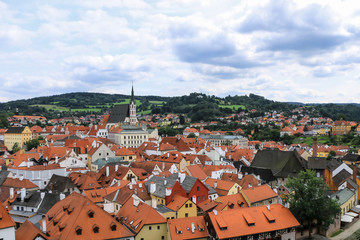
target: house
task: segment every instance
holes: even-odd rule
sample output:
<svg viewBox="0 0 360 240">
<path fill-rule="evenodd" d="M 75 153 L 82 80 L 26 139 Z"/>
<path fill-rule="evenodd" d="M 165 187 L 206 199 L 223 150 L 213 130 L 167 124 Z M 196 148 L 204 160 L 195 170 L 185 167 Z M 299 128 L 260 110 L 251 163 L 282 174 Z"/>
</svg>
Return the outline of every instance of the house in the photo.
<svg viewBox="0 0 360 240">
<path fill-rule="evenodd" d="M 123 240 L 130 239 L 128 240 L 134 239 L 134 234 L 121 224 L 119 223 L 108 213 L 84 196 L 74 192 L 61 201 L 57 202 L 46 214 L 42 220 L 43 231 L 47 233 L 50 239 L 98 239 L 119 239 Z"/>
<path fill-rule="evenodd" d="M 167 239 L 170 240 L 204 240 L 208 239 L 209 233 L 203 216 L 197 216 L 193 217 L 177 219 L 172 219 L 168 220 L 168 232 Z"/>
<path fill-rule="evenodd" d="M 61 193 L 69 193 L 76 192 L 80 193 L 80 191 L 77 186 L 73 182 L 70 178 L 64 176 L 60 176 L 55 174 L 53 174 L 45 188 L 48 192 Z"/>
<path fill-rule="evenodd" d="M 8 213 L 5 208 L 1 203 L 0 206 L 0 236 L 2 239 L 11 240 L 15 240 L 15 223 Z"/>
<path fill-rule="evenodd" d="M 264 185 L 256 186 L 247 189 L 243 189 L 241 193 L 247 202 L 249 206 L 258 206 L 263 205 L 274 204 L 278 203 L 278 195 L 275 191 L 271 189 L 269 185 L 265 184 Z"/>
<path fill-rule="evenodd" d="M 332 126 L 332 135 L 342 135 L 349 134 L 351 130 L 351 123 L 347 121 L 341 120 L 339 121 L 335 121 Z"/>
<path fill-rule="evenodd" d="M 14 144 L 17 143 L 20 148 L 24 146 L 27 141 L 32 140 L 32 133 L 29 127 L 25 126 L 27 127 L 11 127 L 5 132 L 4 137 L 4 143 L 5 145 L 9 150 L 13 148 Z"/>
<path fill-rule="evenodd" d="M 135 234 L 135 240 L 153 240 L 166 239 L 167 229 L 166 219 L 162 216 L 154 209 L 150 206 L 142 202 L 135 198 L 130 198 L 119 211 L 116 216 L 122 224 L 123 224 Z"/>
<path fill-rule="evenodd" d="M 198 137 L 199 135 L 199 130 L 198 130 L 195 128 L 190 128 L 188 127 L 184 129 L 183 134 L 185 136 L 187 136 L 192 133 L 196 136 Z"/>
<path fill-rule="evenodd" d="M 345 188 L 338 191 L 330 196 L 332 199 L 336 199 L 339 203 L 341 208 L 341 213 L 342 217 L 344 215 L 351 210 L 352 207 L 356 206 L 356 196 L 355 192 L 347 188 Z"/>
<path fill-rule="evenodd" d="M 239 184 L 233 182 L 216 179 L 209 178 L 204 182 L 209 185 L 217 192 L 219 196 L 223 196 L 235 194 L 239 193 L 241 190 L 241 188 Z"/>
<path fill-rule="evenodd" d="M 19 240 L 23 239 L 36 240 L 47 240 L 49 239 L 47 235 L 46 235 L 38 228 L 32 223 L 29 221 L 27 220 L 16 230 L 15 235 L 15 239 L 19 239 Z"/>
<path fill-rule="evenodd" d="M 149 133 L 143 129 L 137 126 L 131 125 L 123 125 L 119 126 L 114 126 L 109 129 L 108 138 L 115 143 L 124 147 L 130 148 L 128 147 L 138 148 L 140 145 L 149 140 Z"/>
<path fill-rule="evenodd" d="M 277 238 L 295 240 L 295 233 L 296 227 L 300 226 L 300 224 L 292 214 L 289 209 L 279 204 L 274 204 L 270 206 L 261 206 L 237 209 L 226 211 L 214 211 L 209 213 L 209 231 L 211 236 L 217 239 L 273 239 Z"/>
<path fill-rule="evenodd" d="M 277 149 L 272 150 L 270 149 L 264 149 L 266 150 L 261 150 L 257 152 L 251 164 L 252 169 L 253 168 L 270 169 L 272 174 L 277 180 L 279 182 L 285 181 L 288 177 L 292 177 L 296 176 L 299 172 L 304 170 L 307 168 L 307 164 L 305 160 L 301 158 L 297 151 L 281 151 Z M 243 169 L 240 170 L 243 172 Z"/>
<path fill-rule="evenodd" d="M 88 152 L 88 166 L 91 166 L 91 163 L 96 161 L 96 160 L 100 158 L 104 158 L 109 157 L 107 158 L 114 157 L 115 157 L 115 155 L 113 151 L 105 144 L 99 141 L 93 141 L 92 144 L 92 146 Z"/>
<path fill-rule="evenodd" d="M 237 193 L 239 194 L 234 194 L 225 196 L 221 196 L 214 200 L 217 204 L 215 208 L 213 208 L 217 211 L 223 211 L 241 208 L 245 207 L 249 207 L 249 206 L 246 200 L 241 193 Z"/>
<path fill-rule="evenodd" d="M 174 212 L 176 218 L 184 218 L 197 216 L 197 208 L 196 203 L 195 205 L 196 199 L 192 200 L 186 197 L 184 197 L 180 195 L 175 195 L 171 200 L 166 206 L 166 207 Z"/>
</svg>

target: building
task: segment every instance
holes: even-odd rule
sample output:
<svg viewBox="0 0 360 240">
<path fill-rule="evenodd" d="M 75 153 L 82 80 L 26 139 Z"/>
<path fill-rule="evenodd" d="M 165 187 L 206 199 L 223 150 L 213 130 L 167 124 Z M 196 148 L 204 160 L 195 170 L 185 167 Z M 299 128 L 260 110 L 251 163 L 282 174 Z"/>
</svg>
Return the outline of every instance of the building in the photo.
<svg viewBox="0 0 360 240">
<path fill-rule="evenodd" d="M 137 148 L 149 139 L 149 133 L 141 128 L 135 125 L 120 125 L 116 126 L 112 126 L 109 130 L 108 136 L 109 140 L 110 140 L 119 145 L 125 147 L 129 148 L 127 147 Z"/>
<path fill-rule="evenodd" d="M 134 98 L 134 91 L 132 86 L 130 103 L 128 104 L 122 104 L 114 106 L 109 117 L 107 122 L 106 127 L 108 130 L 112 127 L 114 126 L 118 126 L 119 124 L 123 125 L 125 124 L 134 126 L 137 125 L 138 121 L 136 115 L 136 102 Z"/>
<path fill-rule="evenodd" d="M 0 204 L 0 239 L 13 240 L 15 240 L 15 223 L 6 210 L 2 204 Z"/>
<path fill-rule="evenodd" d="M 275 204 L 270 206 L 263 206 L 235 209 L 236 210 L 220 211 L 214 211 L 209 213 L 209 227 L 210 235 L 218 239 L 286 239 L 295 240 L 295 228 L 301 225 L 292 214 L 289 209 L 279 204 Z"/>
<path fill-rule="evenodd" d="M 9 149 L 12 149 L 15 143 L 16 143 L 20 146 L 18 147 L 23 147 L 27 141 L 32 140 L 32 133 L 29 127 L 25 126 L 27 127 L 12 127 L 7 130 L 4 135 L 4 142 L 5 146 Z"/>
<path fill-rule="evenodd" d="M 343 120 L 339 121 L 336 121 L 332 126 L 332 135 L 342 135 L 349 134 L 351 130 L 351 123 Z"/>
<path fill-rule="evenodd" d="M 193 239 L 200 240 L 204 240 L 208 239 L 209 233 L 207 229 L 205 221 L 203 216 L 197 216 L 195 217 L 184 218 L 178 219 L 172 219 L 168 220 L 168 235 L 167 239 L 170 240 L 189 240 Z"/>
<path fill-rule="evenodd" d="M 210 142 L 212 147 L 213 146 L 216 147 L 216 146 L 225 145 L 239 145 L 241 149 L 242 148 L 248 148 L 248 139 L 244 137 L 236 135 L 227 135 L 217 134 L 213 134 L 211 135 L 200 135 L 200 137 L 206 141 Z"/>
</svg>

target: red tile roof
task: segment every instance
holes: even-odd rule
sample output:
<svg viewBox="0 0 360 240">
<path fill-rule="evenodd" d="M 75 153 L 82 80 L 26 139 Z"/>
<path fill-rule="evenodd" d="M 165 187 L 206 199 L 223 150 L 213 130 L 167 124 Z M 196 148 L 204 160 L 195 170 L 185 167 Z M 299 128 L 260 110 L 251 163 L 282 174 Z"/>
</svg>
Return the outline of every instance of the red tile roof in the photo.
<svg viewBox="0 0 360 240">
<path fill-rule="evenodd" d="M 194 217 L 185 218 L 173 219 L 169 219 L 168 222 L 168 226 L 170 234 L 172 240 L 181 240 L 196 239 L 200 239 L 202 238 L 207 239 L 209 235 L 205 221 L 203 216 L 198 216 Z"/>
<path fill-rule="evenodd" d="M 269 185 L 265 184 L 264 185 L 256 186 L 247 189 L 243 189 L 243 192 L 244 194 L 250 202 L 251 203 L 253 203 L 268 199 L 273 198 L 278 196 L 277 193 L 274 192 Z"/>
<path fill-rule="evenodd" d="M 15 223 L 6 210 L 2 204 L 0 204 L 0 217 L 1 215 L 0 222 L 0 229 L 8 228 L 11 227 L 15 227 Z"/>
</svg>

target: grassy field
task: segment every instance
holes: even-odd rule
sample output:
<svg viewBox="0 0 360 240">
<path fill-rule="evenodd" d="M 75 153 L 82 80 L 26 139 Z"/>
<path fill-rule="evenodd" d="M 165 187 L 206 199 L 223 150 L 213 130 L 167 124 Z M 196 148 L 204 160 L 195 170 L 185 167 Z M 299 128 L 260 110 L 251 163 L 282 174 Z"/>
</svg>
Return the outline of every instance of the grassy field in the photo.
<svg viewBox="0 0 360 240">
<path fill-rule="evenodd" d="M 80 109 L 71 109 L 71 112 L 101 112 L 101 109 L 99 108 L 84 108 Z"/>
<path fill-rule="evenodd" d="M 142 111 L 136 113 L 142 115 L 147 115 L 151 114 L 151 110 L 145 110 L 147 111 Z"/>
<path fill-rule="evenodd" d="M 234 109 L 234 107 L 236 111 L 241 108 L 243 110 L 244 110 L 247 108 L 243 105 L 219 105 L 219 107 L 223 108 L 227 108 Z"/>
<path fill-rule="evenodd" d="M 304 143 L 310 146 L 311 145 L 313 144 L 313 137 L 309 136 L 310 137 L 306 137 L 302 136 L 303 137 L 299 137 L 295 139 L 294 140 L 294 144 L 297 144 Z M 320 144 L 325 144 L 329 142 L 329 137 L 327 136 L 320 136 L 317 138 L 317 142 Z"/>
<path fill-rule="evenodd" d="M 33 106 L 43 107 L 47 110 L 60 111 L 69 111 L 69 108 L 65 107 L 57 106 L 58 105 L 42 104 L 39 104 L 35 105 L 30 105 Z"/>
</svg>

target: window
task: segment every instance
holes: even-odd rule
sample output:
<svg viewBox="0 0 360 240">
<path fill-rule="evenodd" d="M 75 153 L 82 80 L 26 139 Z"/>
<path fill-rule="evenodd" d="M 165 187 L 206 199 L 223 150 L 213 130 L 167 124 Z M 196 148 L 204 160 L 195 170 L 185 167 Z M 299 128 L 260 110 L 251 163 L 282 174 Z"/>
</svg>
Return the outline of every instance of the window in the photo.
<svg viewBox="0 0 360 240">
<path fill-rule="evenodd" d="M 189 205 L 190 209 L 192 207 L 192 203 L 190 203 Z"/>
<path fill-rule="evenodd" d="M 153 227 L 149 226 L 149 230 L 153 229 L 151 228 Z"/>
<path fill-rule="evenodd" d="M 185 208 L 188 208 L 188 204 L 185 204 Z"/>
<path fill-rule="evenodd" d="M 164 240 L 165 239 L 164 236 L 161 236 L 161 240 Z"/>
<path fill-rule="evenodd" d="M 188 217 L 188 213 L 185 213 L 185 217 Z"/>
<path fill-rule="evenodd" d="M 160 226 L 157 226 L 158 231 L 160 228 Z"/>
<path fill-rule="evenodd" d="M 200 187 L 198 185 L 197 187 L 197 191 L 200 191 Z"/>
</svg>

